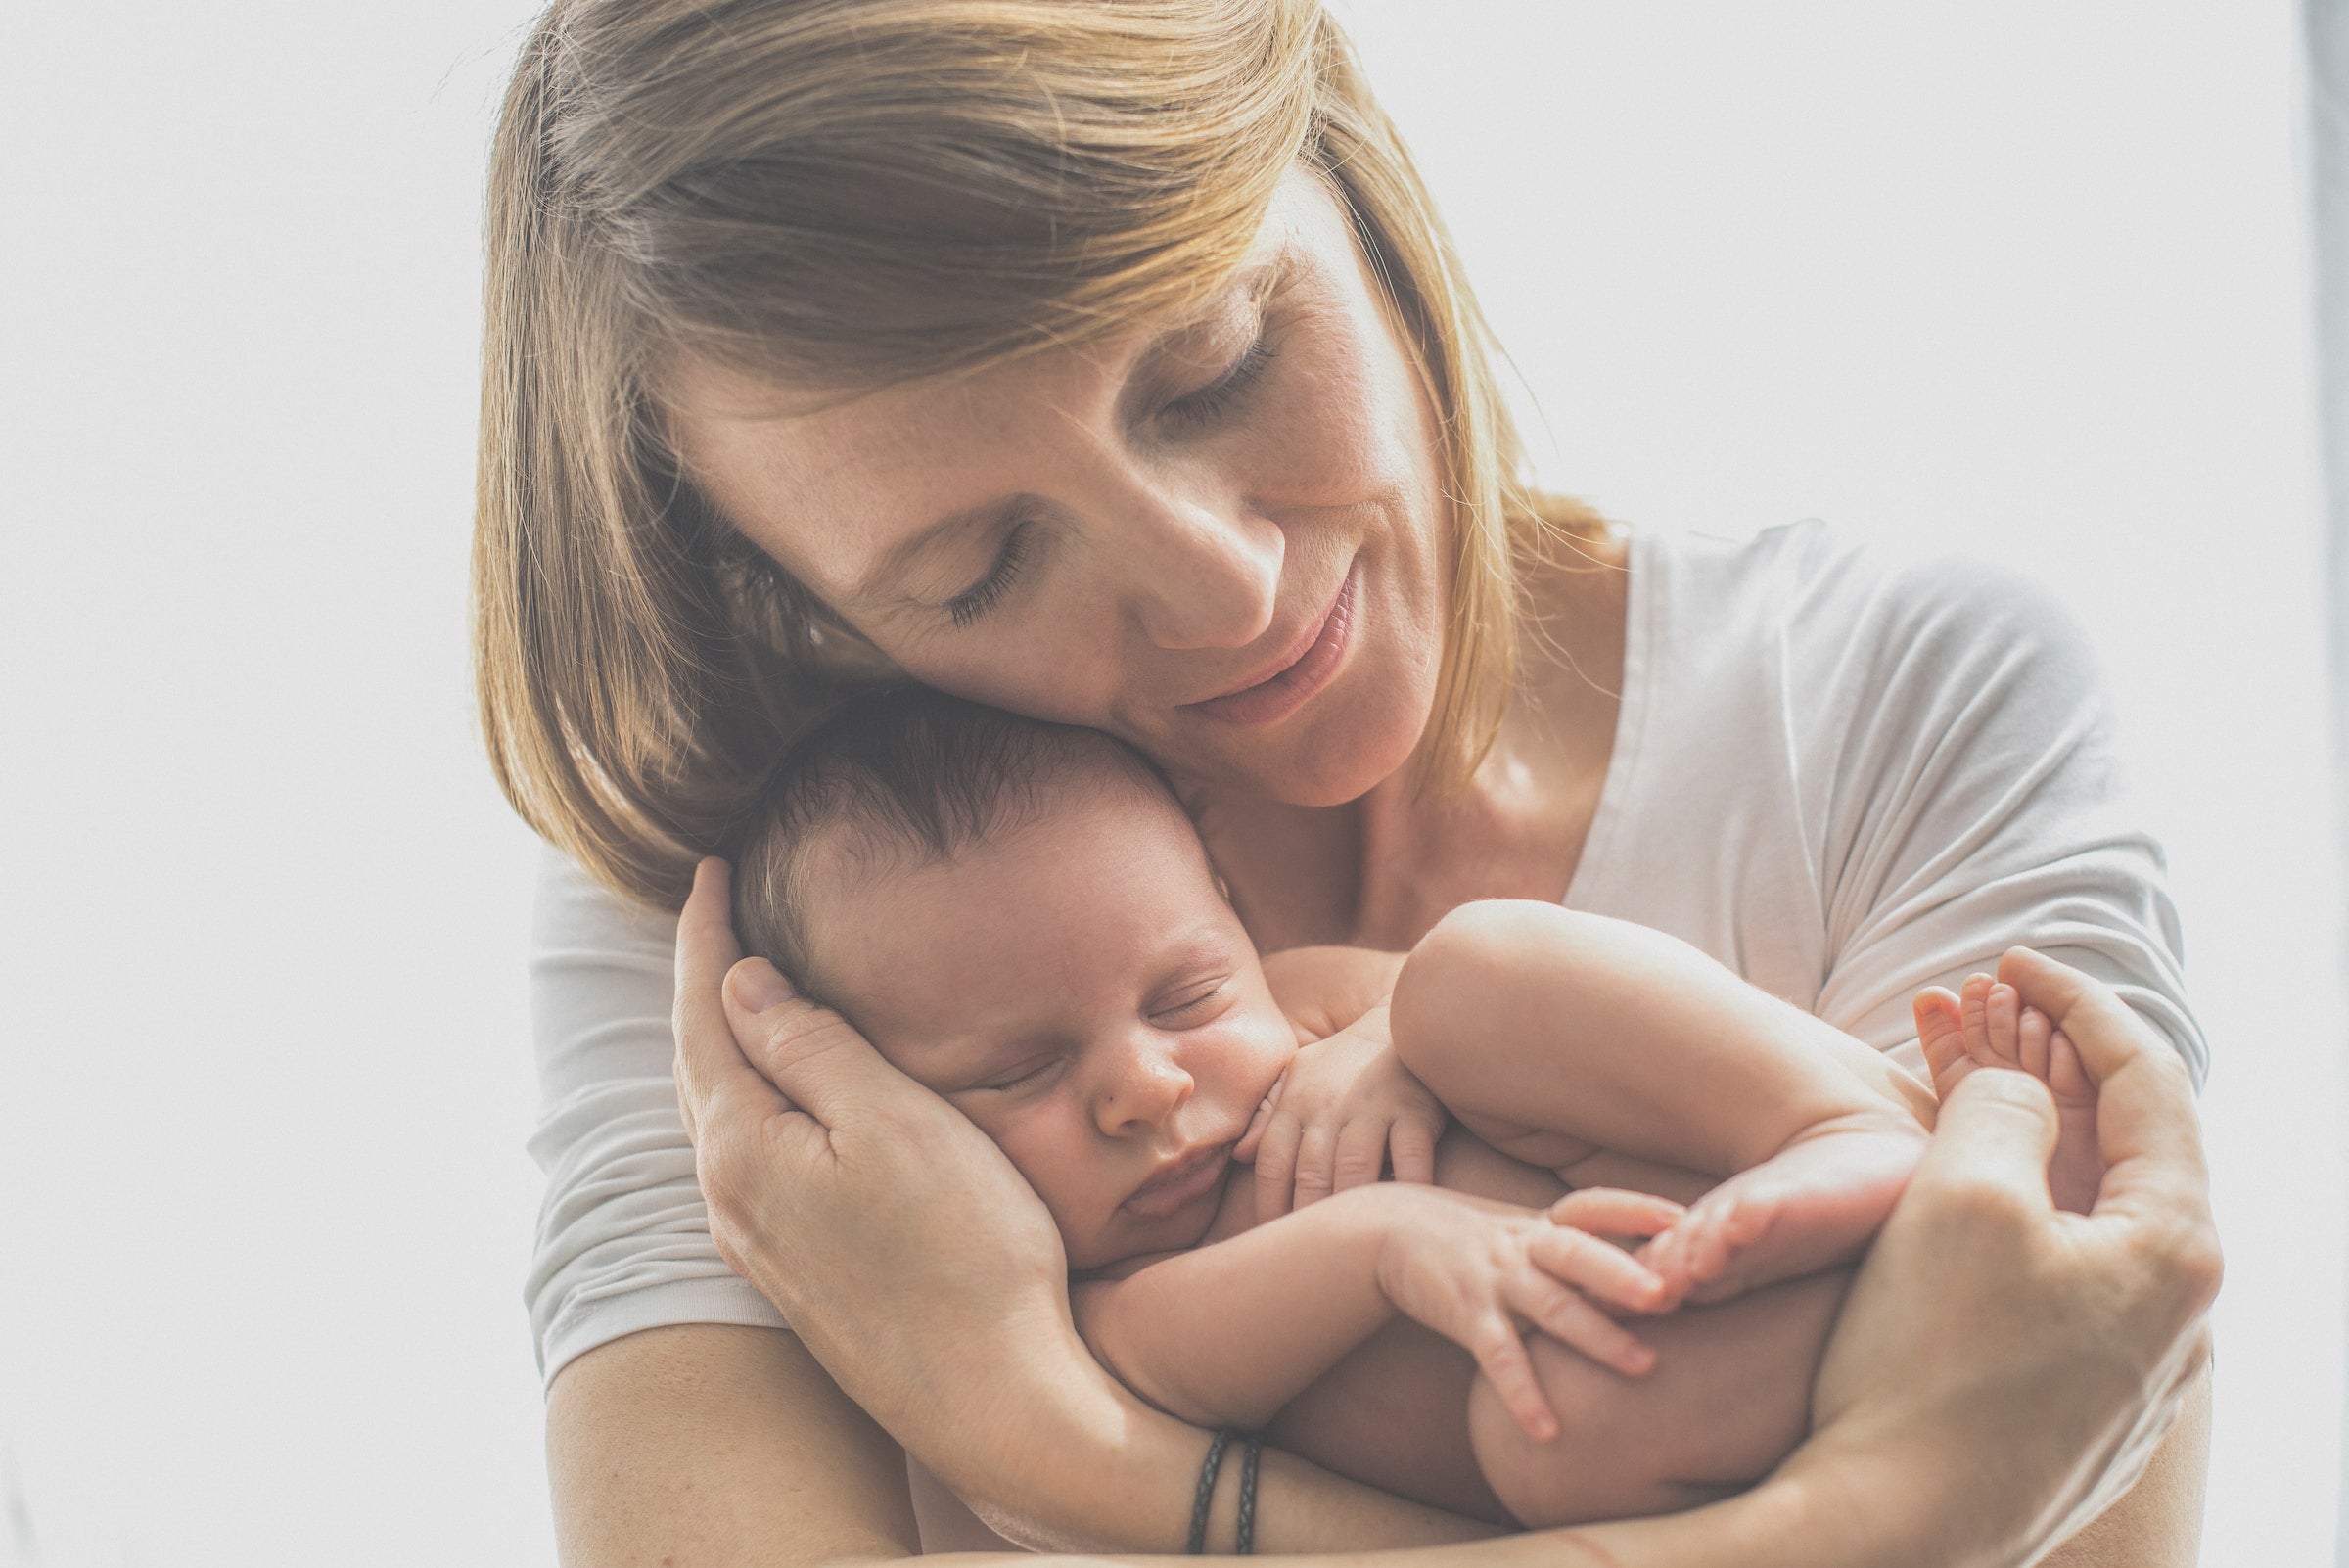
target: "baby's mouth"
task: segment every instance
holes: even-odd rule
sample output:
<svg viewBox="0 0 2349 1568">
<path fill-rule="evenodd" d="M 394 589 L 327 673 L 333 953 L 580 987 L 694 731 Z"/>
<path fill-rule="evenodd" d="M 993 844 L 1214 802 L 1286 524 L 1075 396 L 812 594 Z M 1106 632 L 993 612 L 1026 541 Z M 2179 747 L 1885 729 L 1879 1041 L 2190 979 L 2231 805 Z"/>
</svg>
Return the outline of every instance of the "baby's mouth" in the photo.
<svg viewBox="0 0 2349 1568">
<path fill-rule="evenodd" d="M 1140 1217 L 1153 1219 L 1171 1217 L 1215 1189 L 1228 1167 L 1232 1143 L 1222 1142 L 1193 1150 L 1163 1165 L 1155 1175 L 1126 1200 L 1124 1207 Z"/>
</svg>

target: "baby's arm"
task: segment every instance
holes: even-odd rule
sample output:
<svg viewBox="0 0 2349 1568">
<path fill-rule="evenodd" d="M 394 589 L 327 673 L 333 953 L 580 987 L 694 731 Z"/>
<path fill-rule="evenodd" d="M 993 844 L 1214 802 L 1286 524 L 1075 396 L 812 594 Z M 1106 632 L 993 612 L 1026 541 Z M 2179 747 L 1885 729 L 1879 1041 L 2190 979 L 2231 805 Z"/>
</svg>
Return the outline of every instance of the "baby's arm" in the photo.
<svg viewBox="0 0 2349 1568">
<path fill-rule="evenodd" d="M 1357 1188 L 1218 1243 L 1152 1262 L 1123 1278 L 1080 1281 L 1071 1290 L 1077 1326 L 1097 1357 L 1130 1388 L 1159 1407 L 1194 1423 L 1258 1429 L 1400 1311 L 1469 1350 L 1512 1415 L 1539 1439 L 1557 1429 L 1526 1357 L 1519 1318 L 1626 1375 L 1642 1375 L 1653 1355 L 1583 1294 L 1634 1312 L 1654 1307 L 1664 1292 L 1659 1278 L 1592 1232 L 1651 1236 L 1678 1218 L 1679 1206 L 1636 1194 L 1593 1191 L 1570 1196 L 1552 1215 L 1417 1185 L 1383 1184 Z"/>
<path fill-rule="evenodd" d="M 1692 1207 L 1687 1221 L 1646 1252 L 1672 1284 L 1705 1300 L 1848 1260 L 1874 1230 L 1922 1150 L 1930 1092 L 1840 1032 L 1749 985 L 1685 943 L 1643 927 L 1537 902 L 1496 900 L 1455 909 L 1413 950 L 1397 981 L 1391 1015 L 1398 1056 L 1470 1130 L 1516 1158 L 1556 1167 L 1571 1184 L 1589 1184 L 1603 1160 L 1577 1165 L 1596 1149 L 1731 1179 Z"/>
</svg>

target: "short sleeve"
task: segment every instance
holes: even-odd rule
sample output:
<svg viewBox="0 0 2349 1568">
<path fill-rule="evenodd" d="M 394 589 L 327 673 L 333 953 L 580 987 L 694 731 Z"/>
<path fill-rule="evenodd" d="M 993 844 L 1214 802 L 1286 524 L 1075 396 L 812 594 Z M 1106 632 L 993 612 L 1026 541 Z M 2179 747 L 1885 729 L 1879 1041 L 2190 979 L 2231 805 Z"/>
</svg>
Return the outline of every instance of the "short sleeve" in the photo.
<svg viewBox="0 0 2349 1568">
<path fill-rule="evenodd" d="M 525 1293 L 544 1378 L 589 1349 L 642 1329 L 691 1321 L 783 1327 L 781 1315 L 718 1257 L 710 1237 L 692 1149 L 677 1107 L 670 1016 L 675 920 L 624 902 L 551 850 L 542 856 L 534 912 L 530 960 L 531 1005 L 542 1112 L 529 1150 L 548 1178 Z"/>
<path fill-rule="evenodd" d="M 2053 597 L 2011 571 L 1955 558 L 1887 568 L 1846 563 L 1814 580 L 1819 596 L 1843 601 L 1838 613 L 1814 618 L 1839 634 L 1798 651 L 1817 706 L 1790 705 L 1815 731 L 1826 791 L 1819 849 L 1827 967 L 1816 1011 L 1879 1048 L 1898 1048 L 1914 1038 L 1910 1004 L 1918 989 L 1992 968 L 2007 945 L 2029 945 L 2106 982 L 2176 1046 L 2200 1084 L 2208 1050 L 2185 999 L 2181 934 L 2159 845 L 2132 821 L 2099 675 L 2082 630 Z M 1800 646 L 1806 617 L 1789 633 Z"/>
</svg>

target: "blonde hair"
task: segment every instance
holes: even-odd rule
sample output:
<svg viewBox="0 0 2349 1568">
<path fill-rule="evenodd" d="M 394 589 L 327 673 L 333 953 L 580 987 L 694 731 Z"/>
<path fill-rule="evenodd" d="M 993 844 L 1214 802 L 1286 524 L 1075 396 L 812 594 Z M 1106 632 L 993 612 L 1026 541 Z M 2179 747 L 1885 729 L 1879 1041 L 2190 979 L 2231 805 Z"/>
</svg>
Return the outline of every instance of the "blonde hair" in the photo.
<svg viewBox="0 0 2349 1568">
<path fill-rule="evenodd" d="M 1194 304 L 1237 266 L 1282 175 L 1301 164 L 1334 188 L 1416 356 L 1441 426 L 1452 526 L 1451 594 L 1436 701 L 1413 766 L 1422 786 L 1463 781 L 1492 743 L 1514 673 L 1522 568 L 1596 519 L 1526 487 L 1519 438 L 1499 396 L 1489 337 L 1425 187 L 1318 0 L 557 0 L 525 43 L 494 141 L 488 189 L 484 390 L 474 573 L 475 660 L 483 727 L 498 782 L 525 820 L 609 886 L 672 907 L 790 739 L 885 662 L 684 485 L 661 431 L 658 371 L 691 355 L 788 384 L 852 391 L 988 365 L 1043 348 L 1094 342 Z"/>
</svg>

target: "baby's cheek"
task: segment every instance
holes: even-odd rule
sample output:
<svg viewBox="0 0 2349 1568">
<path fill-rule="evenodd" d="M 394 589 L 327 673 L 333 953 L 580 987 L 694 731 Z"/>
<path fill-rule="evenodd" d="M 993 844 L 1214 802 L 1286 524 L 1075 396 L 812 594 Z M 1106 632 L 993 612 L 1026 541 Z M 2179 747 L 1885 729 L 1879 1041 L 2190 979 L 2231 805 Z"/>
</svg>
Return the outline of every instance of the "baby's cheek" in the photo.
<svg viewBox="0 0 2349 1568">
<path fill-rule="evenodd" d="M 1066 1130 L 1039 1116 L 994 1131 L 995 1140 L 1045 1205 L 1059 1230 L 1073 1269 L 1094 1267 L 1110 1259 L 1095 1255 L 1105 1252 L 1104 1232 L 1107 1227 L 1105 1181 L 1072 1144 Z"/>
</svg>

